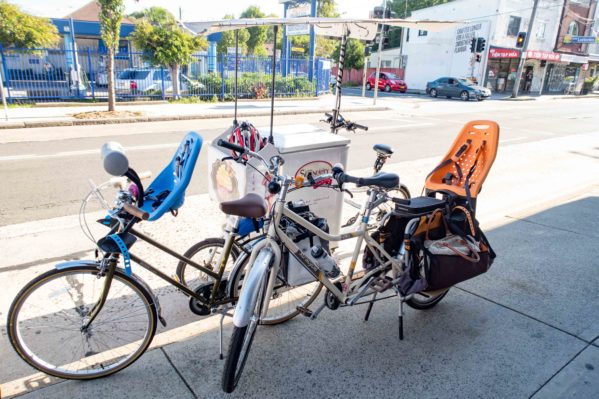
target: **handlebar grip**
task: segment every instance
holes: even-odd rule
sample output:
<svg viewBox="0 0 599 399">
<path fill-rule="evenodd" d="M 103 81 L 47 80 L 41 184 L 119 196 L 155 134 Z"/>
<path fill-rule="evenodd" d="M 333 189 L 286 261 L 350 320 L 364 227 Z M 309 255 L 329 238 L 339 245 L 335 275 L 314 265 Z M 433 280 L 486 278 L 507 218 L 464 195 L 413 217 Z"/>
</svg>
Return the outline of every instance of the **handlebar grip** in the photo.
<svg viewBox="0 0 599 399">
<path fill-rule="evenodd" d="M 123 210 L 133 216 L 143 220 L 148 220 L 150 216 L 148 212 L 144 211 L 133 205 L 125 203 L 122 208 Z"/>
<path fill-rule="evenodd" d="M 368 126 L 362 125 L 355 123 L 353 123 L 354 128 L 361 129 L 367 131 L 368 131 Z"/>
<path fill-rule="evenodd" d="M 342 173 L 339 173 L 335 174 L 335 178 L 338 182 L 339 184 L 348 183 L 352 183 L 360 185 L 360 178 L 354 177 L 341 172 Z"/>
<path fill-rule="evenodd" d="M 219 139 L 217 143 L 218 146 L 229 149 L 238 153 L 242 154 L 246 152 L 244 148 L 235 144 L 229 142 L 221 139 Z"/>
</svg>

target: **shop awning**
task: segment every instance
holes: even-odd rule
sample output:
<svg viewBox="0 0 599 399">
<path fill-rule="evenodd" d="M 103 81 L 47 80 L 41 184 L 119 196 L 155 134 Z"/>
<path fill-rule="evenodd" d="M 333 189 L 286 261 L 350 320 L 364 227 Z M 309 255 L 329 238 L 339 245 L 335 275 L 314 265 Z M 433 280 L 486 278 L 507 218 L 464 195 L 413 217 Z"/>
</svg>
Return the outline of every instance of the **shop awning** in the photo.
<svg viewBox="0 0 599 399">
<path fill-rule="evenodd" d="M 302 17 L 300 18 L 270 18 L 248 19 L 237 19 L 213 21 L 189 22 L 182 23 L 185 28 L 197 35 L 207 35 L 219 32 L 262 26 L 270 26 L 279 25 L 294 26 L 309 25 L 314 26 L 315 34 L 333 37 L 342 37 L 346 31 L 349 37 L 364 40 L 371 40 L 375 38 L 379 23 L 397 27 L 402 27 L 434 32 L 465 25 L 465 22 L 398 19 L 354 19 Z"/>
</svg>

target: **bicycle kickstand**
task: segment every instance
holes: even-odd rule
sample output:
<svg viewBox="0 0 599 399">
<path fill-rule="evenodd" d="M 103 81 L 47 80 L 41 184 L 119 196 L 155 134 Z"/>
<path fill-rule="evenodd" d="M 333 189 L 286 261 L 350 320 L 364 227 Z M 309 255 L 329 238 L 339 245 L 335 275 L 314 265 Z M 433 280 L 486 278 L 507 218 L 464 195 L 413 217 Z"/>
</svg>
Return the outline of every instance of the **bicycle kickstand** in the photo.
<svg viewBox="0 0 599 399">
<path fill-rule="evenodd" d="M 403 316 L 404 312 L 403 310 L 404 298 L 398 291 L 399 307 L 398 317 L 399 321 L 399 339 L 402 340 L 404 339 L 404 335 Z"/>
<path fill-rule="evenodd" d="M 375 292 L 373 295 L 372 299 L 369 304 L 365 315 L 364 321 L 368 321 L 369 317 L 370 314 L 374 303 L 378 294 L 378 292 Z"/>
<path fill-rule="evenodd" d="M 224 312 L 221 315 L 219 326 L 219 357 L 222 361 L 224 359 L 223 352 L 223 325 L 224 319 L 227 314 L 228 313 Z"/>
</svg>

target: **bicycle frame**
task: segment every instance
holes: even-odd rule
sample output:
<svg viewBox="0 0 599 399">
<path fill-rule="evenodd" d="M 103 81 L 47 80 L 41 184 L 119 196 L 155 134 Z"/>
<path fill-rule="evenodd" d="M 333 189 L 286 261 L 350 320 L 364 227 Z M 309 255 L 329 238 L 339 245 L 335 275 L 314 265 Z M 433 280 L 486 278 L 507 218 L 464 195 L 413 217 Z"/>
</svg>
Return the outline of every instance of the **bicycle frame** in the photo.
<svg viewBox="0 0 599 399">
<path fill-rule="evenodd" d="M 209 307 L 214 307 L 233 302 L 237 298 L 232 298 L 231 295 L 222 300 L 217 300 L 218 291 L 221 283 L 225 268 L 234 245 L 237 244 L 242 251 L 246 251 L 244 245 L 256 238 L 239 238 L 236 233 L 241 219 L 237 217 L 231 222 L 227 223 L 225 230 L 225 243 L 223 251 L 220 255 L 218 262 L 218 268 L 216 272 L 205 267 L 184 256 L 162 244 L 137 230 L 132 228 L 136 221 L 134 218 L 122 231 L 128 233 L 183 262 L 201 271 L 216 280 L 210 296 L 207 300 L 200 294 L 192 290 L 177 279 L 171 277 L 134 254 L 129 252 L 130 259 L 144 268 L 177 288 L 189 296 Z M 99 313 L 103 306 L 110 290 L 113 275 L 117 266 L 119 253 L 106 253 L 103 260 L 109 262 L 106 273 L 107 277 L 103 289 L 101 296 L 90 313 L 90 317 L 86 325 L 89 326 Z"/>
<path fill-rule="evenodd" d="M 385 195 L 379 196 L 381 190 L 371 189 L 368 199 L 364 204 L 360 212 L 361 218 L 360 226 L 353 231 L 336 235 L 332 235 L 320 229 L 308 222 L 285 206 L 285 199 L 292 179 L 287 179 L 282 186 L 282 190 L 274 206 L 265 240 L 256 245 L 253 250 L 249 264 L 251 268 L 237 306 L 234 317 L 234 324 L 239 327 L 245 326 L 251 316 L 251 312 L 257 300 L 256 291 L 252 294 L 248 287 L 258 285 L 270 270 L 268 285 L 261 313 L 262 318 L 266 314 L 275 280 L 279 270 L 279 261 L 281 252 L 277 239 L 290 251 L 313 276 L 321 283 L 343 304 L 355 305 L 359 298 L 370 294 L 368 284 L 364 284 L 380 272 L 386 270 L 391 266 L 395 270 L 399 270 L 402 260 L 393 258 L 384 248 L 367 234 L 368 230 L 368 220 L 373 209 L 388 199 Z M 301 252 L 298 246 L 285 233 L 279 226 L 282 215 L 287 217 L 322 239 L 330 241 L 340 241 L 353 238 L 358 238 L 353 253 L 348 272 L 340 290 L 333 281 L 329 280 L 315 263 Z M 377 251 L 373 251 L 381 265 L 361 275 L 354 273 L 361 247 L 365 240 L 368 247 L 377 249 L 382 256 L 377 256 Z"/>
<path fill-rule="evenodd" d="M 359 226 L 351 232 L 335 235 L 329 234 L 308 222 L 285 206 L 284 201 L 277 204 L 275 211 L 276 219 L 274 225 L 275 234 L 289 250 L 304 266 L 320 282 L 343 304 L 347 303 L 354 304 L 356 300 L 365 295 L 367 291 L 355 293 L 355 288 L 360 287 L 374 275 L 391 266 L 398 269 L 402 261 L 394 258 L 384 250 L 382 246 L 366 233 L 370 230 L 368 224 L 378 190 L 371 189 L 368 199 L 360 211 L 361 221 Z M 357 237 L 357 241 L 353 252 L 348 271 L 343 282 L 341 290 L 325 276 L 321 270 L 311 259 L 304 255 L 297 245 L 286 234 L 279 226 L 280 219 L 283 215 L 305 228 L 320 238 L 330 241 L 341 241 Z M 377 249 L 373 253 L 381 265 L 361 275 L 354 275 L 355 269 L 363 241 L 367 242 L 365 246 Z M 377 250 L 382 255 L 378 257 Z"/>
</svg>

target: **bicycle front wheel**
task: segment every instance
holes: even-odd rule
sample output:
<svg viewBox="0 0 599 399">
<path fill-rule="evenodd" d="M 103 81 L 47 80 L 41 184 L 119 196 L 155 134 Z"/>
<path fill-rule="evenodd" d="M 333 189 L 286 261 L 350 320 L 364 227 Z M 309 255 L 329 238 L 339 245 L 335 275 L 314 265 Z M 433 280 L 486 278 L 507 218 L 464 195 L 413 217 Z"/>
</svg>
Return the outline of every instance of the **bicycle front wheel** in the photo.
<svg viewBox="0 0 599 399">
<path fill-rule="evenodd" d="M 265 325 L 276 325 L 290 320 L 300 314 L 297 307 L 307 308 L 316 300 L 323 286 L 320 282 L 317 281 L 297 286 L 290 286 L 278 276 L 275 283 L 269 303 L 268 311 L 265 317 L 261 318 L 259 323 Z M 238 299 L 247 267 L 247 261 L 250 255 L 241 255 L 239 267 L 234 270 L 232 278 L 234 279 L 232 297 Z"/>
<path fill-rule="evenodd" d="M 72 268 L 49 271 L 39 276 L 26 285 L 13 301 L 8 314 L 7 328 L 10 341 L 17 353 L 31 366 L 52 376 L 69 379 L 92 379 L 106 376 L 122 370 L 140 357 L 148 347 L 156 331 L 157 316 L 151 295 L 141 284 L 117 269 L 114 275 L 106 302 L 93 322 L 86 327 L 92 309 L 99 300 L 103 291 L 106 276 L 100 275 L 97 267 L 93 265 L 82 265 Z"/>
<path fill-rule="evenodd" d="M 223 373 L 222 384 L 222 388 L 225 392 L 230 393 L 236 388 L 244 368 L 258 324 L 260 323 L 260 316 L 264 301 L 269 278 L 264 278 L 260 286 L 256 303 L 253 313 L 247 325 L 243 327 L 234 326 L 227 357 Z"/>
</svg>

